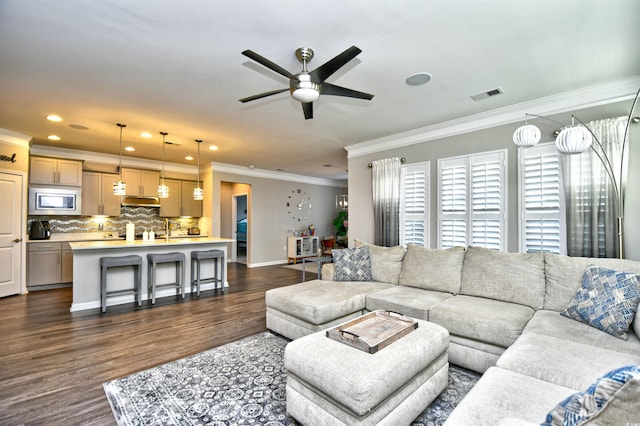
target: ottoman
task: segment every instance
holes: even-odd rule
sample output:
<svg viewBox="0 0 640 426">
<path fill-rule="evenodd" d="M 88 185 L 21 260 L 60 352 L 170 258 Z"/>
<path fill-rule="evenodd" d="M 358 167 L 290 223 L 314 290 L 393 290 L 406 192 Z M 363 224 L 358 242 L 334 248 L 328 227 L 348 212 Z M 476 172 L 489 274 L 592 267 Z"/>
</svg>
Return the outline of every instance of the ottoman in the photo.
<svg viewBox="0 0 640 426">
<path fill-rule="evenodd" d="M 314 333 L 291 342 L 285 348 L 284 365 L 287 372 L 286 405 L 288 414 L 305 425 L 408 425 L 446 388 L 448 381 L 448 353 L 449 333 L 444 327 L 418 319 L 418 328 L 373 355 L 326 337 L 326 331 Z"/>
</svg>

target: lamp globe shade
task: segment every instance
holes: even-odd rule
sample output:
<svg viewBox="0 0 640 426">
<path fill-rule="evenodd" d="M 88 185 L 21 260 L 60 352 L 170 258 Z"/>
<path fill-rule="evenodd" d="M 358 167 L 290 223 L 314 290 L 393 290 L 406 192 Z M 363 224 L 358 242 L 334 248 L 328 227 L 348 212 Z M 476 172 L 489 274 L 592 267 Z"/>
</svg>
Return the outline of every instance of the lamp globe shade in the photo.
<svg viewBox="0 0 640 426">
<path fill-rule="evenodd" d="M 521 147 L 531 147 L 536 145 L 540 141 L 541 137 L 541 133 L 538 127 L 531 125 L 524 125 L 515 130 L 513 137 L 513 141 L 516 146 Z"/>
<path fill-rule="evenodd" d="M 558 151 L 563 154 L 578 154 L 583 152 L 590 148 L 593 139 L 591 133 L 583 126 L 574 126 L 563 129 L 556 138 L 556 146 Z"/>
</svg>

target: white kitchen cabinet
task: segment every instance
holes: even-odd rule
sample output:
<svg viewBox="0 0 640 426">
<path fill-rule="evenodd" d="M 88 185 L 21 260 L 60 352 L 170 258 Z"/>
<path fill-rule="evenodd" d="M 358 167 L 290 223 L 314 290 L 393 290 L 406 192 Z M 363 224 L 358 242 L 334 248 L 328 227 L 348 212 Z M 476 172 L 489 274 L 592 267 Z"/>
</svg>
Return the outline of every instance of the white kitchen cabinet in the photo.
<svg viewBox="0 0 640 426">
<path fill-rule="evenodd" d="M 181 216 L 202 217 L 202 201 L 193 200 L 193 189 L 197 187 L 197 182 L 171 179 L 165 179 L 165 183 L 169 188 L 169 197 L 165 199 L 161 199 L 161 204 L 159 216 L 164 217 L 177 217 Z"/>
<path fill-rule="evenodd" d="M 148 197 L 153 197 L 157 196 L 158 187 L 160 175 L 158 171 L 145 170 L 122 168 L 122 177 L 126 184 L 126 195 L 137 197 L 139 196 Z"/>
<path fill-rule="evenodd" d="M 295 263 L 300 258 L 318 256 L 319 250 L 319 237 L 313 236 L 307 236 L 305 237 L 288 237 L 287 251 L 288 255 L 288 261 Z"/>
<path fill-rule="evenodd" d="M 83 172 L 82 200 L 82 215 L 90 216 L 93 215 L 120 216 L 120 197 L 113 194 L 113 182 L 119 179 L 119 174 L 93 172 Z"/>
<path fill-rule="evenodd" d="M 39 184 L 69 186 L 82 186 L 82 161 L 77 160 L 62 159 L 47 157 L 30 156 L 30 176 L 29 180 L 30 184 Z"/>
</svg>

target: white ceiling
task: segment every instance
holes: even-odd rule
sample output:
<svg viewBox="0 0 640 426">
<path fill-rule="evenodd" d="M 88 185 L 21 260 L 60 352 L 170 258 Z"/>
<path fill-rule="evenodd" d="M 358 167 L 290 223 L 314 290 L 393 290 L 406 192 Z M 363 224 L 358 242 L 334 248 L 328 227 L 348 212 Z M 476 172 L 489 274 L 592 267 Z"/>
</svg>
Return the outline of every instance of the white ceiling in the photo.
<svg viewBox="0 0 640 426">
<path fill-rule="evenodd" d="M 93 0 L 0 0 L 0 128 L 33 136 L 33 144 L 118 154 L 118 122 L 126 123 L 124 142 L 137 148 L 132 156 L 160 160 L 162 149 L 160 130 L 170 133 L 166 139 L 181 145 L 167 146 L 167 161 L 186 163 L 185 155 L 195 156 L 197 139 L 203 139 L 202 160 L 328 178 L 344 177 L 348 160 L 343 147 L 560 93 L 640 75 L 640 1 L 636 0 L 352 0 L 348 1 L 290 0 Z M 304 120 L 300 104 L 286 92 L 246 104 L 239 103 L 240 98 L 288 86 L 288 80 L 240 54 L 249 48 L 296 74 L 302 67 L 293 54 L 297 47 L 311 47 L 316 53 L 308 68 L 313 69 L 355 44 L 364 51 L 326 81 L 375 95 L 372 101 L 322 95 L 314 104 L 314 120 Z M 426 86 L 407 86 L 404 81 L 410 74 L 426 71 L 434 77 Z M 500 87 L 505 93 L 476 103 L 469 96 Z M 54 113 L 64 117 L 63 123 L 49 123 L 44 116 Z M 63 137 L 58 143 L 46 140 L 49 133 Z M 74 130 L 69 124 L 84 124 L 89 130 Z M 153 139 L 141 139 L 141 131 L 153 132 Z M 210 143 L 220 147 L 216 153 L 205 149 Z"/>
</svg>

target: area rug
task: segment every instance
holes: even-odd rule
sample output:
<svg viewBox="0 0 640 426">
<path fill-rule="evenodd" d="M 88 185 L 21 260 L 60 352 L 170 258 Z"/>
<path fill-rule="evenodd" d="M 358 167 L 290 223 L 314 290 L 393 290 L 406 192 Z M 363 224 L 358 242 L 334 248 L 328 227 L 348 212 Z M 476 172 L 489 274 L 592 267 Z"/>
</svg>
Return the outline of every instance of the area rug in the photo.
<svg viewBox="0 0 640 426">
<path fill-rule="evenodd" d="M 103 386 L 118 425 L 206 425 L 211 426 L 234 425 L 263 425 L 267 426 L 298 425 L 296 421 L 287 415 L 285 397 L 286 373 L 283 367 L 284 349 L 288 341 L 281 337 L 265 332 L 198 354 L 105 383 Z M 458 403 L 478 380 L 481 375 L 452 365 L 449 371 L 449 386 L 412 424 L 416 426 L 441 425 Z"/>
<path fill-rule="evenodd" d="M 305 273 L 317 274 L 317 264 L 315 263 L 309 263 L 305 264 Z M 282 267 L 287 269 L 291 269 L 301 271 L 303 270 L 303 265 L 302 263 L 299 263 L 295 264 L 291 264 L 283 265 Z"/>
</svg>

